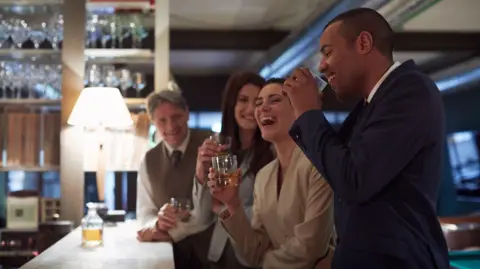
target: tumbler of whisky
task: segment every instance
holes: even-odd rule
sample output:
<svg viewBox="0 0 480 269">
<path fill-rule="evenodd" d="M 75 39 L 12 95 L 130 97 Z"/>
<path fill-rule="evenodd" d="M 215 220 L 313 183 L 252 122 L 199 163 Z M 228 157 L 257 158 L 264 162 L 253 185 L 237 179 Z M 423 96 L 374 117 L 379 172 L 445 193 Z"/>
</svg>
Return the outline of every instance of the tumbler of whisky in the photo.
<svg viewBox="0 0 480 269">
<path fill-rule="evenodd" d="M 229 185 L 233 185 L 238 186 L 240 183 L 240 175 L 238 169 L 237 156 L 228 154 L 230 155 L 220 155 L 212 158 L 212 166 L 216 172 L 216 185 L 220 187 L 224 187 Z"/>
</svg>

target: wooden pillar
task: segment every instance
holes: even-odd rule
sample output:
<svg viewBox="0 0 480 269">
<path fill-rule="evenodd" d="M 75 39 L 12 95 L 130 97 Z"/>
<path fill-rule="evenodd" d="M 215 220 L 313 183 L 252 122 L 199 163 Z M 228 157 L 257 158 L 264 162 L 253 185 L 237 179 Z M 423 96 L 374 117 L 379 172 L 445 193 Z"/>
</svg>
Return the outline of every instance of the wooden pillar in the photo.
<svg viewBox="0 0 480 269">
<path fill-rule="evenodd" d="M 62 52 L 62 88 L 61 115 L 60 154 L 61 205 L 61 219 L 74 221 L 75 225 L 79 225 L 84 213 L 84 180 L 83 157 L 83 130 L 77 127 L 68 126 L 67 121 L 77 100 L 80 93 L 84 86 L 83 83 L 85 64 L 84 55 L 85 27 L 86 15 L 86 0 L 63 0 L 64 38 Z"/>
<path fill-rule="evenodd" d="M 154 90 L 158 92 L 167 88 L 170 76 L 169 57 L 170 44 L 169 43 L 169 0 L 155 0 L 155 48 L 154 83 L 155 87 Z"/>
</svg>

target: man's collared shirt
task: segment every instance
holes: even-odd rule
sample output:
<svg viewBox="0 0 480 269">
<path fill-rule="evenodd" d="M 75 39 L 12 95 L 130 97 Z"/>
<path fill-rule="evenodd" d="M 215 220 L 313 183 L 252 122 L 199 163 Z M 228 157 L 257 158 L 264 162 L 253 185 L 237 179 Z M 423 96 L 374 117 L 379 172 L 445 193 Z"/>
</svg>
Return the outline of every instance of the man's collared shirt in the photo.
<svg viewBox="0 0 480 269">
<path fill-rule="evenodd" d="M 399 62 L 395 62 L 384 74 L 376 84 L 370 93 L 366 101 L 366 103 L 370 103 L 374 96 L 376 92 L 381 85 L 385 80 L 395 69 L 401 65 L 401 63 Z"/>
<path fill-rule="evenodd" d="M 173 153 L 174 150 L 177 150 L 182 152 L 182 156 L 184 154 L 188 145 L 190 138 L 190 130 L 187 131 L 187 135 L 186 137 L 180 145 L 176 148 L 175 148 L 168 144 L 165 140 L 163 141 L 167 149 L 169 156 Z"/>
</svg>

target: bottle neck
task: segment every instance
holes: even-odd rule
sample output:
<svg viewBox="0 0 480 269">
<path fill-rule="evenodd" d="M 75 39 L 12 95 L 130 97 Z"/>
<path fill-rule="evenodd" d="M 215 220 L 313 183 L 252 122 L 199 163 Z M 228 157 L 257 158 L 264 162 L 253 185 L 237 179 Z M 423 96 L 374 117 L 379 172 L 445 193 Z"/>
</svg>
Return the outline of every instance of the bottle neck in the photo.
<svg viewBox="0 0 480 269">
<path fill-rule="evenodd" d="M 90 215 L 96 215 L 97 213 L 97 212 L 96 208 L 88 208 L 88 210 L 87 214 Z"/>
</svg>

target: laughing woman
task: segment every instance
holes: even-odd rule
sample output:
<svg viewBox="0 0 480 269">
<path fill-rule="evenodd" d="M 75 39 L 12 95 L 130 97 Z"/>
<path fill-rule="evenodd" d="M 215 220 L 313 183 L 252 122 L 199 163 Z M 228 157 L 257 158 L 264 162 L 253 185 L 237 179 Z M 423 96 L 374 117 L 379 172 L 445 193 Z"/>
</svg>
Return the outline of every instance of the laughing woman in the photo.
<svg viewBox="0 0 480 269">
<path fill-rule="evenodd" d="M 226 204 L 227 208 L 219 214 L 223 225 L 249 264 L 263 265 L 263 269 L 295 269 L 330 268 L 331 253 L 329 243 L 333 233 L 333 194 L 331 188 L 324 179 L 315 169 L 290 137 L 288 131 L 294 120 L 294 114 L 288 98 L 282 92 L 283 79 L 272 79 L 264 86 L 256 100 L 255 118 L 259 124 L 263 138 L 273 144 L 277 154 L 277 158 L 259 171 L 256 177 L 254 191 L 254 200 L 252 218 L 250 222 L 239 198 L 237 188 L 233 186 L 221 188 L 216 187 L 213 180 L 209 181 L 209 186 L 214 197 Z M 215 179 L 215 171 L 210 168 L 209 179 Z"/>
</svg>

